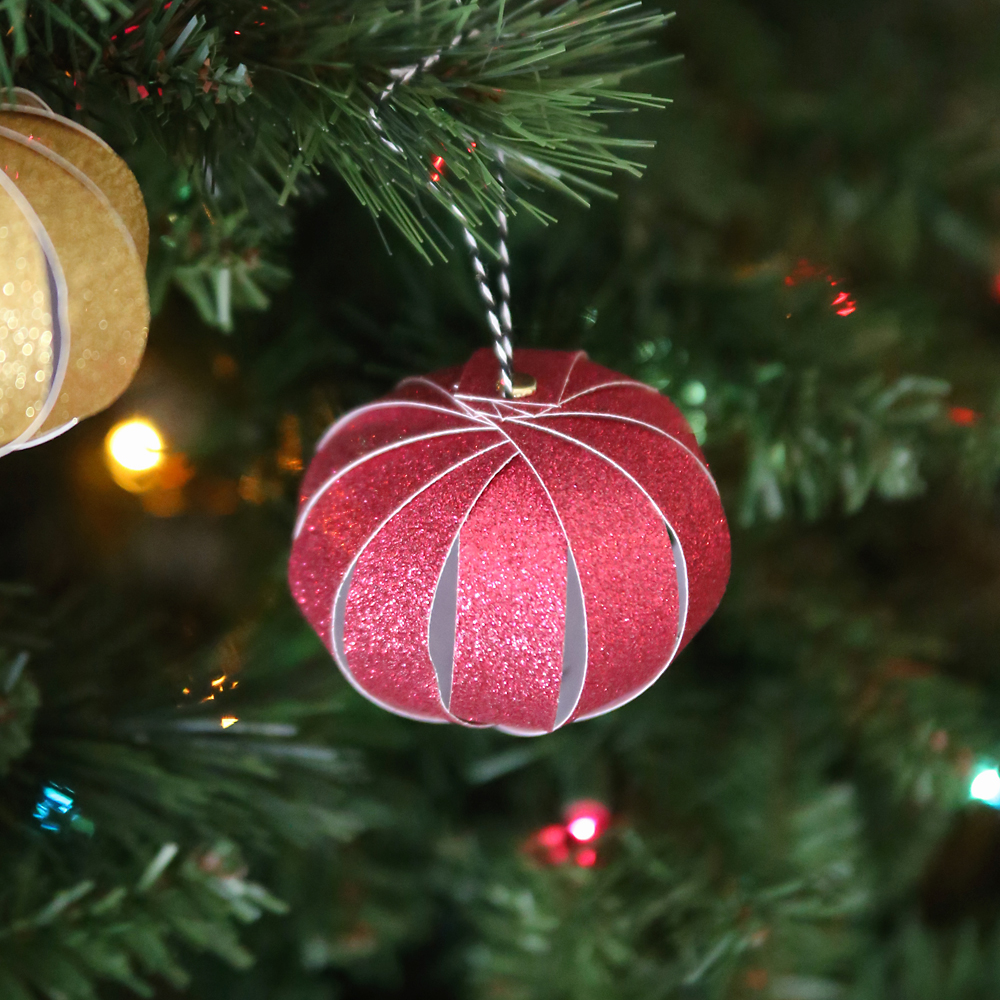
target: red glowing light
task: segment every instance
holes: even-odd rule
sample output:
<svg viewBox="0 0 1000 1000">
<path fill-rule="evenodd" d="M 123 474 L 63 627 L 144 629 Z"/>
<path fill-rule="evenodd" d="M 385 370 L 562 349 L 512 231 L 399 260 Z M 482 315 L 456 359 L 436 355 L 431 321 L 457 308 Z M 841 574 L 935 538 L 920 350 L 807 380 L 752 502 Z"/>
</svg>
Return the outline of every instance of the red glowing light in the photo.
<svg viewBox="0 0 1000 1000">
<path fill-rule="evenodd" d="M 783 282 L 786 286 L 791 287 L 811 279 L 822 279 L 832 288 L 837 288 L 839 281 L 819 267 L 803 257 L 795 265 L 790 274 L 786 275 Z M 839 291 L 830 305 L 840 317 L 846 317 L 856 311 L 857 304 L 847 291 Z"/>
<path fill-rule="evenodd" d="M 852 314 L 856 309 L 856 303 L 846 291 L 840 291 L 831 303 L 831 308 L 835 308 L 837 315 L 842 316 L 847 316 Z"/>
<path fill-rule="evenodd" d="M 147 88 L 143 85 L 137 85 L 136 89 L 138 94 L 141 99 L 145 99 L 149 97 L 149 92 Z"/>
<path fill-rule="evenodd" d="M 432 182 L 436 183 L 440 180 L 446 165 L 444 158 L 439 155 L 430 160 L 433 168 L 429 175 Z"/>
<path fill-rule="evenodd" d="M 132 25 L 127 27 L 126 27 L 124 31 L 125 35 L 130 34 L 138 30 L 139 25 Z"/>
<path fill-rule="evenodd" d="M 803 281 L 817 277 L 821 274 L 821 269 L 806 258 L 801 258 L 796 263 L 791 273 L 785 277 L 784 281 L 785 285 L 791 287 Z"/>
<path fill-rule="evenodd" d="M 600 837 L 607 828 L 610 820 L 610 813 L 606 806 L 595 800 L 581 800 L 570 805 L 565 812 L 566 830 L 573 839 L 581 843 L 593 841 Z"/>
<path fill-rule="evenodd" d="M 537 833 L 537 838 L 538 842 L 547 847 L 553 847 L 562 844 L 565 840 L 565 832 L 562 826 L 556 824 L 545 827 Z"/>
<path fill-rule="evenodd" d="M 597 820 L 592 816 L 580 816 L 568 824 L 568 832 L 574 839 L 580 842 L 586 842 L 592 840 L 596 837 L 598 828 Z"/>
<path fill-rule="evenodd" d="M 529 837 L 523 846 L 524 852 L 541 865 L 555 866 L 563 864 L 569 860 L 570 854 L 566 830 L 562 825 L 556 824 L 544 827 Z"/>
<path fill-rule="evenodd" d="M 591 867 L 596 863 L 597 857 L 596 851 L 592 848 L 584 848 L 577 852 L 575 859 L 578 866 L 585 867 Z"/>
<path fill-rule="evenodd" d="M 957 426 L 967 427 L 972 426 L 979 420 L 979 414 L 975 411 L 968 407 L 956 406 L 949 409 L 949 420 Z"/>
</svg>

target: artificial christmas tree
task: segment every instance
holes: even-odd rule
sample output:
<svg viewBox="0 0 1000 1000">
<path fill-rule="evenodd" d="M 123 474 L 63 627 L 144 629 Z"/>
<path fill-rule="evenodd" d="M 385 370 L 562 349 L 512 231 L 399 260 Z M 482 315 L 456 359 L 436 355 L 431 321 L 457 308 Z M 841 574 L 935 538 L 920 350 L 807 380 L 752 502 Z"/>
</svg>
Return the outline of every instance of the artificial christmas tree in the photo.
<svg viewBox="0 0 1000 1000">
<path fill-rule="evenodd" d="M 996 811 L 997 471 L 996 143 L 992 97 L 1000 70 L 998 12 L 987 5 L 851 1 L 825 11 L 779 0 L 684 2 L 666 33 L 662 14 L 606 5 L 163 4 L 37 1 L 4 7 L 2 74 L 107 141 L 137 176 L 150 217 L 150 341 L 136 378 L 118 404 L 45 445 L 0 459 L 3 588 L 0 594 L 0 997 L 405 998 L 890 1000 L 994 998 L 1000 814 Z M 588 353 L 594 362 L 655 387 L 677 403 L 710 464 L 733 535 L 733 574 L 721 607 L 653 688 L 615 712 L 531 740 L 455 726 L 427 726 L 380 711 L 347 685 L 288 593 L 285 576 L 302 476 L 326 427 L 408 376 L 461 364 L 492 337 L 461 230 L 467 225 L 486 271 L 493 267 L 498 208 L 507 217 L 514 346 Z M 155 431 L 150 479 L 133 493 L 116 484 L 108 431 L 134 419 Z M 576 840 L 568 806 L 603 805 L 594 840 Z M 613 118 L 603 112 L 663 101 L 671 107 Z"/>
</svg>

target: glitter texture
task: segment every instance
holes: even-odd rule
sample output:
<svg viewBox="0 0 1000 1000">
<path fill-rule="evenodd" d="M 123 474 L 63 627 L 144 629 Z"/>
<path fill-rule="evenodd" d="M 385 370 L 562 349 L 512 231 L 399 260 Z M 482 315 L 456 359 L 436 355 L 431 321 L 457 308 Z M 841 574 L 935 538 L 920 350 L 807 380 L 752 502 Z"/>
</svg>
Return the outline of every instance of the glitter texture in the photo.
<svg viewBox="0 0 1000 1000">
<path fill-rule="evenodd" d="M 46 258 L 29 222 L 16 202 L 4 188 L 0 186 L 0 445 L 8 443 L 28 431 L 40 413 L 50 392 L 54 365 L 52 322 L 53 305 L 47 274 Z"/>
<path fill-rule="evenodd" d="M 143 262 L 131 233 L 98 184 L 72 163 L 68 156 L 80 156 L 84 141 L 98 144 L 104 152 L 98 157 L 105 165 L 113 155 L 98 138 L 56 116 L 43 116 L 50 144 L 28 137 L 9 125 L 25 128 L 24 115 L 7 112 L 0 120 L 0 149 L 6 174 L 31 206 L 53 246 L 65 284 L 69 362 L 56 399 L 38 433 L 45 433 L 101 410 L 112 403 L 130 383 L 144 351 L 149 321 L 149 309 Z M 66 156 L 53 151 L 55 129 L 68 129 L 67 142 L 60 144 Z M 111 184 L 110 174 L 100 167 L 102 179 Z M 98 159 L 85 157 L 85 164 L 96 164 Z M 120 171 L 128 171 L 120 160 Z"/>
<path fill-rule="evenodd" d="M 454 671 L 450 711 L 460 719 L 479 724 L 501 722 L 509 726 L 538 732 L 553 729 L 561 679 L 566 587 L 566 540 L 544 490 L 523 459 L 517 458 L 489 485 L 462 529 L 459 553 L 458 598 Z"/>
<path fill-rule="evenodd" d="M 463 367 L 405 380 L 388 398 L 347 414 L 325 435 L 305 479 L 290 566 L 291 588 L 308 620 L 332 649 L 333 606 L 343 588 L 343 669 L 360 690 L 388 710 L 419 719 L 494 726 L 523 734 L 551 731 L 556 725 L 565 649 L 586 650 L 586 668 L 578 704 L 568 676 L 559 721 L 591 717 L 623 704 L 650 685 L 717 607 L 729 576 L 729 536 L 719 496 L 690 429 L 677 408 L 649 387 L 590 362 L 582 352 L 515 351 L 515 370 L 538 380 L 537 392 L 521 400 L 505 400 L 496 389 L 499 366 L 491 351 L 481 350 Z M 569 628 L 566 611 L 569 554 L 576 565 L 586 622 Z M 431 659 L 430 622 L 450 639 Z"/>
<path fill-rule="evenodd" d="M 686 624 L 682 645 L 702 627 L 714 611 L 728 578 L 729 566 L 729 544 L 728 531 L 720 499 L 700 460 L 670 437 L 642 426 L 609 418 L 594 419 L 552 416 L 537 419 L 537 425 L 571 437 L 595 449 L 625 469 L 644 489 L 676 535 L 683 552 L 688 576 L 699 583 L 689 595 Z"/>
<path fill-rule="evenodd" d="M 470 461 L 411 499 L 375 536 L 359 557 L 347 601 L 345 623 L 345 646 L 347 666 L 357 683 L 374 697 L 397 710 L 443 720 L 449 717 L 442 707 L 435 670 L 427 649 L 428 621 L 439 574 L 458 531 L 480 493 L 500 467 L 509 462 L 514 450 L 503 444 Z"/>
<path fill-rule="evenodd" d="M 669 534 L 662 517 L 640 490 L 608 461 L 575 443 L 524 422 L 509 422 L 506 428 L 546 485 L 565 529 L 576 562 L 584 596 L 588 636 L 587 679 L 574 717 L 623 698 L 652 681 L 668 661 L 677 636 L 678 617 L 677 578 Z"/>
<path fill-rule="evenodd" d="M 122 221 L 131 236 L 142 267 L 147 263 L 149 232 L 148 216 L 138 182 L 124 161 L 98 136 L 71 120 L 56 115 L 47 109 L 20 108 L 0 111 L 0 126 L 8 128 L 51 150 L 69 162 L 95 183 Z"/>
</svg>

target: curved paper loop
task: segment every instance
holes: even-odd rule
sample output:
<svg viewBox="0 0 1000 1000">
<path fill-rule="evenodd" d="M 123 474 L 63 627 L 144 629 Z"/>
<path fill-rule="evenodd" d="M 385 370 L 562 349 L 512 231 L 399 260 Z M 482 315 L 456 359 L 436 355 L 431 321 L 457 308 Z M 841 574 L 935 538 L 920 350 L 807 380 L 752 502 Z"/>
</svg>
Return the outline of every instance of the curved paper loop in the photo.
<svg viewBox="0 0 1000 1000">
<path fill-rule="evenodd" d="M 51 150 L 76 168 L 98 188 L 125 225 L 143 266 L 147 263 L 149 238 L 148 215 L 138 182 L 125 162 L 97 135 L 76 122 L 56 114 L 43 104 L 39 107 L 31 107 L 20 104 L 14 107 L 0 104 L 0 124 Z"/>
<path fill-rule="evenodd" d="M 66 374 L 70 353 L 70 329 L 68 311 L 68 291 L 57 253 L 45 228 L 29 202 L 5 172 L 0 172 L 0 187 L 8 201 L 28 226 L 44 260 L 48 313 L 51 323 L 51 342 L 47 345 L 34 344 L 35 350 L 43 346 L 52 352 L 51 372 L 43 404 L 32 416 L 29 423 L 10 440 L 0 446 L 0 456 L 29 447 L 62 433 L 76 422 L 62 426 L 43 434 L 38 433 L 45 423 L 57 402 Z M 16 271 L 16 261 L 6 261 Z"/>
<path fill-rule="evenodd" d="M 0 138 L 8 179 L 12 179 L 43 225 L 56 252 L 66 282 L 68 315 L 73 327 L 72 364 L 67 368 L 61 390 L 42 429 L 45 433 L 108 406 L 127 387 L 142 356 L 148 330 L 149 314 L 145 275 L 129 232 L 100 189 L 61 155 L 0 124 Z M 74 212 L 66 212 L 66 204 L 74 205 Z"/>
</svg>

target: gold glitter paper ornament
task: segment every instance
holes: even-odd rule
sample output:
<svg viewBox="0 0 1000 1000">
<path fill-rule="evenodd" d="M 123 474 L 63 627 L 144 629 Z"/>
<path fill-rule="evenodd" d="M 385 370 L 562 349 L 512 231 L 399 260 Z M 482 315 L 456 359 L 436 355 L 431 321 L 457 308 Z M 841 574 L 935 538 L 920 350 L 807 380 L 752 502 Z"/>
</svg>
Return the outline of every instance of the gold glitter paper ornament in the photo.
<svg viewBox="0 0 1000 1000">
<path fill-rule="evenodd" d="M 15 361 L 24 371 L 0 367 L 0 455 L 44 441 L 112 403 L 131 382 L 144 350 L 149 318 L 144 266 L 148 244 L 148 224 L 139 187 L 125 164 L 95 135 L 43 107 L 28 107 L 28 97 L 19 95 L 17 106 L 0 105 L 0 183 L 6 200 L 0 201 L 0 228 L 6 226 L 8 235 L 0 239 L 0 334 L 6 325 L 9 346 L 30 349 Z M 35 379 L 33 396 L 26 390 Z"/>
<path fill-rule="evenodd" d="M 33 225 L 25 210 L 30 211 L 16 191 L 0 185 L 0 260 L 14 264 L 4 269 L 3 283 L 0 287 L 0 442 L 16 439 L 30 428 L 35 417 L 42 413 L 53 377 L 52 305 L 46 257 Z"/>
<path fill-rule="evenodd" d="M 95 183 L 122 220 L 131 236 L 143 266 L 146 262 L 149 234 L 148 217 L 137 181 L 123 160 L 98 137 L 76 123 L 45 110 L 18 106 L 17 110 L 0 109 L 0 125 L 15 131 L 48 148 L 69 162 Z"/>
</svg>

